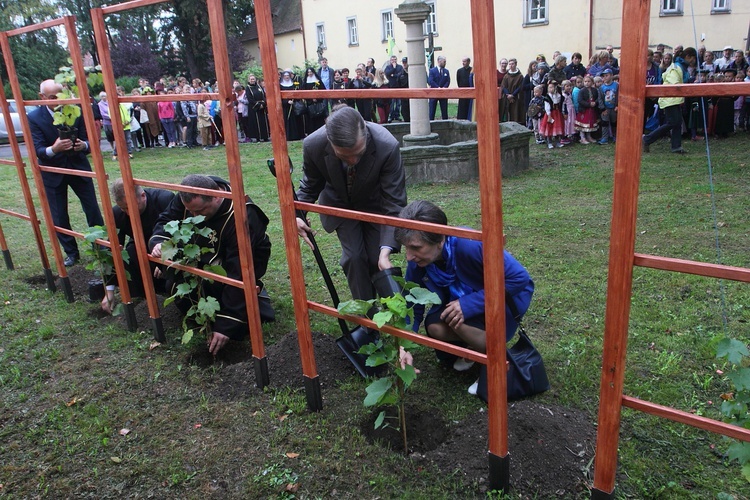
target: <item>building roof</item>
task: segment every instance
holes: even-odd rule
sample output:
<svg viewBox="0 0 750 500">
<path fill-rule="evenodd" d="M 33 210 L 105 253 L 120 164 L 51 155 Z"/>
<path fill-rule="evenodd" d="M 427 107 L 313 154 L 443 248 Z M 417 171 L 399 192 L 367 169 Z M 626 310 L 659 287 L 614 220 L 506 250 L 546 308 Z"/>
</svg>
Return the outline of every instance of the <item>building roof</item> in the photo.
<svg viewBox="0 0 750 500">
<path fill-rule="evenodd" d="M 302 30 L 301 0 L 271 0 L 272 22 L 274 31 L 274 35 L 279 35 Z M 240 40 L 244 42 L 258 39 L 257 27 L 257 23 L 254 22 L 249 25 L 247 29 L 243 34 Z"/>
</svg>

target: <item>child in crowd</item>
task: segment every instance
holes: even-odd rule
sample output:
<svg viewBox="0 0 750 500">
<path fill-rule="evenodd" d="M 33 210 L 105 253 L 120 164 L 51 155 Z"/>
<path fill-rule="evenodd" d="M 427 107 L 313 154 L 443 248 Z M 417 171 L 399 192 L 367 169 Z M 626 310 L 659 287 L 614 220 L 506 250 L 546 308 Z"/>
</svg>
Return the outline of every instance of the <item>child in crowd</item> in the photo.
<svg viewBox="0 0 750 500">
<path fill-rule="evenodd" d="M 562 144 L 567 145 L 571 143 L 576 132 L 575 127 L 576 114 L 575 107 L 573 100 L 573 83 L 569 80 L 563 80 L 562 84 L 564 105 L 564 122 L 565 120 L 564 128 L 565 136 L 561 141 Z"/>
<path fill-rule="evenodd" d="M 608 140 L 615 142 L 616 138 L 616 127 L 619 87 L 619 83 L 613 80 L 613 72 L 609 67 L 602 72 L 603 82 L 599 90 L 604 103 L 604 107 L 601 114 L 602 128 L 602 136 L 598 143 L 601 145 L 607 144 Z"/>
<path fill-rule="evenodd" d="M 203 146 L 203 150 L 208 150 L 212 148 L 210 128 L 211 126 L 211 120 L 209 110 L 211 100 L 199 102 L 197 109 L 197 127 L 201 135 L 201 142 Z"/>
<path fill-rule="evenodd" d="M 563 147 L 561 140 L 564 135 L 564 125 L 563 112 L 564 102 L 556 82 L 550 82 L 547 87 L 547 94 L 544 98 L 544 113 L 540 125 L 540 132 L 544 137 L 549 149 L 554 148 L 553 141 L 557 138 L 558 142 L 557 147 Z"/>
<path fill-rule="evenodd" d="M 527 116 L 531 118 L 535 137 L 537 144 L 544 144 L 545 141 L 540 132 L 540 122 L 544 112 L 544 100 L 543 95 L 544 87 L 541 85 L 536 85 L 533 90 L 533 96 L 528 107 Z"/>
<path fill-rule="evenodd" d="M 589 75 L 584 76 L 584 88 L 579 91 L 578 99 L 580 110 L 576 117 L 576 128 L 580 133 L 580 140 L 581 144 L 588 144 L 594 142 L 591 133 L 596 131 L 599 127 L 598 105 L 599 95 L 598 91 L 594 84 L 594 79 Z"/>
</svg>

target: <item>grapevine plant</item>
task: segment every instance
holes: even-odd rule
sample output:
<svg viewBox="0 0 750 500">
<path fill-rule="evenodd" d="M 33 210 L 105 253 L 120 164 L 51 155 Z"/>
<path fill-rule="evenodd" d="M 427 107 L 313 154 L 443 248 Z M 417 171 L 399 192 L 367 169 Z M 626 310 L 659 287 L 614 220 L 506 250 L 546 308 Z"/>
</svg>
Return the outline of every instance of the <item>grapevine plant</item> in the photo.
<svg viewBox="0 0 750 500">
<path fill-rule="evenodd" d="M 86 269 L 92 271 L 106 284 L 108 278 L 115 275 L 114 262 L 110 248 L 102 246 L 96 243 L 96 240 L 105 240 L 109 237 L 105 226 L 98 225 L 98 226 L 89 227 L 84 234 L 84 239 L 88 243 L 83 250 L 83 254 L 92 258 L 92 261 L 86 265 Z M 105 298 L 108 303 L 113 316 L 119 316 L 122 312 L 122 303 L 113 308 L 110 300 L 105 290 Z M 129 255 L 125 249 L 121 249 L 121 253 L 124 263 L 129 263 Z M 125 271 L 126 279 L 130 281 L 130 272 L 126 269 Z"/>
<path fill-rule="evenodd" d="M 750 352 L 746 344 L 737 340 L 726 338 L 719 342 L 717 349 L 717 359 L 725 358 L 731 367 L 727 377 L 733 387 L 734 391 L 721 395 L 722 403 L 720 408 L 724 421 L 750 430 Z M 750 442 L 734 441 L 727 450 L 727 455 L 730 461 L 737 460 L 742 468 L 742 473 L 746 480 L 750 483 Z"/>
<path fill-rule="evenodd" d="M 367 394 L 363 402 L 366 407 L 375 406 L 379 407 L 393 405 L 398 409 L 397 424 L 392 426 L 387 420 L 386 411 L 381 411 L 375 421 L 375 429 L 391 426 L 401 433 L 405 453 L 408 453 L 408 447 L 405 412 L 405 393 L 416 378 L 416 371 L 411 364 L 406 364 L 402 367 L 400 356 L 401 349 L 407 350 L 417 346 L 414 342 L 391 335 L 383 334 L 377 341 L 361 347 L 358 352 L 367 356 L 366 366 L 375 367 L 386 365 L 388 369 L 383 376 L 374 379 L 366 389 Z M 413 306 L 418 304 L 429 310 L 433 305 L 441 303 L 440 298 L 434 293 L 412 282 L 404 282 L 400 277 L 395 277 L 406 294 L 396 293 L 389 297 L 366 300 L 353 300 L 340 303 L 337 310 L 342 314 L 365 316 L 374 306 L 380 310 L 371 317 L 379 328 L 387 324 L 404 330 L 414 320 Z"/>
<path fill-rule="evenodd" d="M 201 237 L 210 242 L 215 241 L 216 235 L 215 231 L 209 227 L 199 225 L 205 220 L 205 216 L 193 216 L 180 221 L 172 221 L 164 225 L 164 229 L 171 237 L 161 244 L 162 259 L 187 266 L 199 268 L 223 276 L 227 275 L 223 267 L 219 265 L 210 265 L 201 262 L 201 255 L 213 252 L 213 248 L 203 247 L 196 242 L 197 237 Z M 165 307 L 179 298 L 190 301 L 190 306 L 183 319 L 183 329 L 182 344 L 188 344 L 196 332 L 193 328 L 189 328 L 188 323 L 191 319 L 197 326 L 197 332 L 208 337 L 211 332 L 211 326 L 220 307 L 218 300 L 211 296 L 206 296 L 203 284 L 212 280 L 184 271 L 174 269 L 175 274 L 180 276 L 185 280 L 176 285 L 174 294 L 164 301 Z"/>
</svg>

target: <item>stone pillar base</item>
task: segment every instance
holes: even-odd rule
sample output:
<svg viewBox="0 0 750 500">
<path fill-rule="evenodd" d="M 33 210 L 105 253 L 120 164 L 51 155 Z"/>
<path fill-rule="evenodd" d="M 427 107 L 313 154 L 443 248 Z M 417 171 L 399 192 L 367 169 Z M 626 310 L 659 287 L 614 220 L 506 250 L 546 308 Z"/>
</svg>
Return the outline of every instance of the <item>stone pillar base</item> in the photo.
<svg viewBox="0 0 750 500">
<path fill-rule="evenodd" d="M 426 135 L 416 135 L 408 134 L 403 136 L 403 147 L 420 146 L 427 146 L 439 144 L 439 135 L 436 133 L 430 133 Z"/>
</svg>

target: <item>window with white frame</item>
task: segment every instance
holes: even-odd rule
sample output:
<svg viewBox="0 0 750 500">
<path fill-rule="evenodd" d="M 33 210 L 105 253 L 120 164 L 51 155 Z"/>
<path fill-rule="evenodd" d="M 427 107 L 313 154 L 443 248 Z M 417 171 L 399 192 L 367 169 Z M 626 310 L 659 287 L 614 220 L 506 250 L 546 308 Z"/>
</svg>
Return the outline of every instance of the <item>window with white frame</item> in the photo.
<svg viewBox="0 0 750 500">
<path fill-rule="evenodd" d="M 548 22 L 548 0 L 524 0 L 524 25 L 547 24 Z"/>
<path fill-rule="evenodd" d="M 323 50 L 327 48 L 324 23 L 317 23 L 316 26 L 316 30 L 318 46 L 323 48 Z"/>
<path fill-rule="evenodd" d="M 683 0 L 661 0 L 660 11 L 660 15 L 683 15 Z"/>
<path fill-rule="evenodd" d="M 381 29 L 382 41 L 385 41 L 389 39 L 394 37 L 393 11 L 391 10 L 381 12 Z"/>
<path fill-rule="evenodd" d="M 731 0 L 712 0 L 712 7 L 711 12 L 712 14 L 719 13 L 731 13 Z"/>
<path fill-rule="evenodd" d="M 348 40 L 350 46 L 359 44 L 358 37 L 358 32 L 356 16 L 351 18 L 347 18 L 348 32 Z"/>
<path fill-rule="evenodd" d="M 425 1 L 425 4 L 430 7 L 430 13 L 423 25 L 423 32 L 425 36 L 431 33 L 437 36 L 438 32 L 435 1 Z"/>
</svg>

